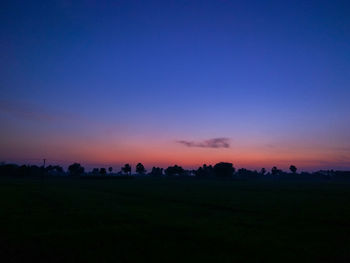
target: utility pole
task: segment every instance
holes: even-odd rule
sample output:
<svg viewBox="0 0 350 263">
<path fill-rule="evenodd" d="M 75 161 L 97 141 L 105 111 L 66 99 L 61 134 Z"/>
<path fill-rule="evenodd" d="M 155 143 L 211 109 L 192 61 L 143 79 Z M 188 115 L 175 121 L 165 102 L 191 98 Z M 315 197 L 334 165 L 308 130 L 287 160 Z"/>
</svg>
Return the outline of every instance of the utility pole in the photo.
<svg viewBox="0 0 350 263">
<path fill-rule="evenodd" d="M 46 160 L 44 157 L 43 162 L 43 166 L 45 169 Z"/>
</svg>

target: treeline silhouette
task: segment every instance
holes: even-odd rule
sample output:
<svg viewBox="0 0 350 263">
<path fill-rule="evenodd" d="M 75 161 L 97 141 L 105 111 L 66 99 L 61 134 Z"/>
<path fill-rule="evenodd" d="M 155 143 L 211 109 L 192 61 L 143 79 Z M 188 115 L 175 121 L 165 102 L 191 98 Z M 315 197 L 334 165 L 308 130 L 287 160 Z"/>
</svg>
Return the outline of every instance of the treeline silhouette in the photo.
<svg viewBox="0 0 350 263">
<path fill-rule="evenodd" d="M 241 168 L 237 170 L 232 163 L 220 162 L 213 166 L 204 164 L 204 165 L 195 170 L 187 170 L 180 166 L 176 165 L 167 167 L 166 169 L 159 167 L 153 167 L 149 173 L 141 162 L 135 166 L 134 174 L 130 164 L 125 164 L 118 172 L 114 172 L 112 167 L 107 168 L 93 168 L 90 172 L 86 172 L 84 167 L 77 163 L 70 164 L 66 172 L 60 165 L 39 166 L 35 165 L 23 165 L 0 163 L 0 176 L 23 176 L 32 177 L 55 176 L 66 176 L 86 178 L 129 178 L 137 176 L 164 177 L 187 177 L 210 178 L 250 178 L 273 177 L 279 177 L 296 176 L 305 178 L 308 177 L 333 178 L 350 178 L 350 171 L 321 170 L 316 172 L 302 172 L 298 173 L 298 169 L 295 165 L 291 165 L 288 172 L 277 168 L 276 166 L 272 167 L 270 171 L 268 171 L 264 168 L 258 171 Z"/>
</svg>

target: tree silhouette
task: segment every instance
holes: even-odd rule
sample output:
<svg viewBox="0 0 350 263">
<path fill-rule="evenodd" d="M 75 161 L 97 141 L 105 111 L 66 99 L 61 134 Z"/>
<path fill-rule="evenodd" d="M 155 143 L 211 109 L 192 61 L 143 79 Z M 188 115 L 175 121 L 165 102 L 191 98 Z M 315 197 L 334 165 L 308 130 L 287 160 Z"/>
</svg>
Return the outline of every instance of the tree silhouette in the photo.
<svg viewBox="0 0 350 263">
<path fill-rule="evenodd" d="M 180 166 L 176 165 L 172 166 L 170 166 L 166 169 L 165 170 L 165 174 L 168 176 L 172 176 L 179 175 L 177 176 L 183 175 L 185 174 L 185 170 Z"/>
<path fill-rule="evenodd" d="M 281 175 L 282 174 L 282 170 L 276 168 L 278 167 L 274 166 L 271 170 L 271 174 L 274 176 Z"/>
<path fill-rule="evenodd" d="M 239 176 L 246 177 L 256 177 L 260 174 L 255 170 L 254 171 L 243 168 L 241 168 L 237 171 L 237 175 Z"/>
<path fill-rule="evenodd" d="M 64 172 L 64 170 L 61 166 L 55 165 L 54 168 L 57 172 L 62 173 Z"/>
<path fill-rule="evenodd" d="M 295 174 L 296 174 L 297 170 L 296 166 L 292 165 L 289 167 L 289 168 L 292 173 Z"/>
<path fill-rule="evenodd" d="M 276 166 L 275 165 L 271 170 L 271 174 L 275 176 L 276 174 L 277 176 L 278 170 Z"/>
<path fill-rule="evenodd" d="M 108 169 L 109 173 L 112 173 L 113 169 L 114 168 L 110 167 Z"/>
<path fill-rule="evenodd" d="M 105 168 L 100 168 L 100 174 L 102 175 L 106 175 L 106 173 L 107 173 Z"/>
<path fill-rule="evenodd" d="M 131 175 L 131 166 L 129 164 L 125 164 L 123 168 L 122 166 L 122 171 L 126 174 Z"/>
<path fill-rule="evenodd" d="M 215 164 L 214 168 L 214 172 L 215 176 L 220 177 L 230 177 L 234 174 L 235 170 L 232 163 L 221 162 L 216 164 Z"/>
<path fill-rule="evenodd" d="M 150 174 L 152 176 L 162 176 L 163 174 L 163 168 L 157 167 L 153 167 Z"/>
<path fill-rule="evenodd" d="M 50 175 L 58 175 L 63 173 L 64 171 L 62 167 L 57 165 L 51 166 L 53 165 L 50 165 L 45 168 L 46 172 Z M 21 166 L 22 171 L 24 171 L 24 167 L 26 166 Z"/>
<path fill-rule="evenodd" d="M 146 170 L 142 163 L 138 163 L 136 166 L 136 172 L 141 175 L 141 174 L 145 174 L 146 172 Z"/>
<path fill-rule="evenodd" d="M 69 174 L 73 176 L 78 176 L 83 174 L 84 172 L 84 167 L 82 167 L 79 163 L 75 163 L 71 165 L 68 168 Z"/>
<path fill-rule="evenodd" d="M 241 168 L 235 173 L 235 169 L 231 163 L 220 162 L 213 167 L 210 165 L 204 165 L 196 170 L 185 170 L 178 165 L 170 166 L 165 170 L 165 174 L 170 176 L 179 175 L 183 176 L 187 175 L 189 176 L 193 174 L 200 177 L 202 176 L 231 177 L 234 173 L 238 176 L 251 177 L 253 178 L 266 173 L 266 169 L 262 168 L 259 172 L 255 170 L 250 170 L 243 168 Z M 63 176 L 65 173 L 61 166 L 55 165 L 49 165 L 44 168 L 43 166 L 40 167 L 36 165 L 21 165 L 0 163 L 0 176 L 25 176 L 36 177 L 46 175 L 44 174 L 55 176 Z M 300 176 L 306 178 L 350 178 L 350 171 L 321 170 L 314 172 L 299 172 Z M 67 174 L 73 176 L 78 176 L 84 174 L 84 168 L 78 163 L 74 163 L 68 167 Z M 279 176 L 288 175 L 288 173 L 286 173 L 274 166 L 267 175 Z M 163 168 L 157 167 L 153 167 L 149 175 L 154 176 L 163 176 Z M 105 168 L 94 168 L 90 174 L 97 176 L 100 175 L 106 175 L 107 173 Z M 124 174 L 131 175 L 131 167 L 129 164 L 125 164 L 118 173 L 118 175 Z M 136 173 L 145 173 L 144 167 L 140 162 L 136 167 Z M 293 174 L 297 174 L 297 169 L 294 165 L 290 165 L 289 169 Z M 113 169 L 110 166 L 107 170 L 111 173 Z"/>
<path fill-rule="evenodd" d="M 211 165 L 207 166 L 205 163 L 203 166 L 198 168 L 195 172 L 195 175 L 199 177 L 209 177 L 214 175 L 213 167 Z"/>
</svg>

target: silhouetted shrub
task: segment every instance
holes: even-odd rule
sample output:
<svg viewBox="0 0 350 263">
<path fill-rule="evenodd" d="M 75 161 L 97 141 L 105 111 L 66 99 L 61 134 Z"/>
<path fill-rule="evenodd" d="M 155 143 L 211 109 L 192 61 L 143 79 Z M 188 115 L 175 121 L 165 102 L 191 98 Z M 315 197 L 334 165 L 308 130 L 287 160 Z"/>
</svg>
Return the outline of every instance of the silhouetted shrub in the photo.
<svg viewBox="0 0 350 263">
<path fill-rule="evenodd" d="M 166 169 L 165 170 L 165 174 L 168 176 L 180 176 L 185 174 L 185 170 L 180 166 L 176 165 L 172 166 L 170 166 Z"/>
<path fill-rule="evenodd" d="M 82 167 L 79 163 L 75 163 L 73 164 L 68 167 L 69 175 L 74 176 L 79 176 L 83 174 L 84 172 L 84 167 Z"/>
<path fill-rule="evenodd" d="M 150 174 L 148 175 L 153 176 L 162 176 L 163 174 L 163 168 L 157 167 L 153 167 Z"/>
<path fill-rule="evenodd" d="M 278 176 L 283 174 L 282 170 L 278 169 L 275 165 L 271 170 L 272 177 L 273 176 Z"/>
<path fill-rule="evenodd" d="M 235 172 L 235 168 L 234 168 L 232 163 L 221 162 L 216 164 L 215 163 L 214 169 L 214 173 L 216 177 L 229 177 L 233 176 L 234 172 Z"/>
<path fill-rule="evenodd" d="M 292 165 L 289 167 L 289 168 L 292 173 L 295 174 L 296 174 L 297 170 L 296 166 Z"/>
<path fill-rule="evenodd" d="M 122 172 L 128 175 L 131 175 L 131 166 L 129 164 L 125 164 L 124 167 L 121 168 Z"/>
<path fill-rule="evenodd" d="M 237 171 L 237 175 L 241 177 L 256 177 L 260 174 L 256 171 L 252 171 L 244 168 L 242 168 Z"/>
<path fill-rule="evenodd" d="M 51 166 L 53 165 L 50 165 L 45 168 L 45 169 L 48 175 L 56 176 L 63 175 L 64 173 L 64 172 L 63 168 L 57 165 Z"/>
<path fill-rule="evenodd" d="M 100 173 L 102 175 L 106 175 L 107 173 L 105 168 L 100 168 L 99 174 Z"/>
<path fill-rule="evenodd" d="M 202 177 L 210 177 L 214 175 L 214 171 L 212 166 L 211 165 L 207 166 L 205 163 L 203 166 L 198 168 L 195 172 L 195 176 Z"/>
<path fill-rule="evenodd" d="M 146 170 L 142 163 L 138 163 L 136 166 L 136 173 L 137 173 L 141 175 L 145 174 L 146 172 Z"/>
</svg>

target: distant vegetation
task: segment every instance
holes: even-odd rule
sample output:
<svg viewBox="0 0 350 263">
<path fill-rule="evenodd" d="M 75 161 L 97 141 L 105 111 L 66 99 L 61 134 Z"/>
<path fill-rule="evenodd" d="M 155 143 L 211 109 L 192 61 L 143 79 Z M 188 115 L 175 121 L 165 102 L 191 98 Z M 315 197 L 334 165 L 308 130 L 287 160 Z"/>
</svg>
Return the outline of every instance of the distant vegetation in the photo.
<svg viewBox="0 0 350 263">
<path fill-rule="evenodd" d="M 204 165 L 195 170 L 187 170 L 177 164 L 166 168 L 154 167 L 148 171 L 141 162 L 136 165 L 126 164 L 116 171 L 111 167 L 92 168 L 89 172 L 79 163 L 70 164 L 66 172 L 61 166 L 45 166 L 5 164 L 0 165 L 0 254 L 1 262 L 161 262 L 175 263 L 180 262 L 281 262 L 285 263 L 306 262 L 350 262 L 350 211 L 348 203 L 350 199 L 350 172 L 336 171 L 322 171 L 311 173 L 299 172 L 293 164 L 287 172 L 276 167 L 253 170 L 242 168 L 236 169 L 232 163 L 221 162 L 214 165 Z"/>
<path fill-rule="evenodd" d="M 135 168 L 134 173 L 131 164 L 125 164 L 119 172 L 113 172 L 113 167 L 103 168 L 94 168 L 88 172 L 78 163 L 70 164 L 66 172 L 61 166 L 55 165 L 43 166 L 8 164 L 4 163 L 0 164 L 0 176 L 61 176 L 84 177 L 97 177 L 140 176 L 150 176 L 154 177 L 171 176 L 184 177 L 188 176 L 202 178 L 250 178 L 273 177 L 287 177 L 285 176 L 336 178 L 350 178 L 350 171 L 321 170 L 313 173 L 305 172 L 298 173 L 298 168 L 294 165 L 290 165 L 289 171 L 283 171 L 275 166 L 269 171 L 265 168 L 261 168 L 260 171 L 243 168 L 236 170 L 232 163 L 220 162 L 213 166 L 204 164 L 204 165 L 195 170 L 187 170 L 178 165 L 170 166 L 165 169 L 158 167 L 153 167 L 147 174 L 147 171 L 142 163 L 138 163 Z"/>
</svg>

